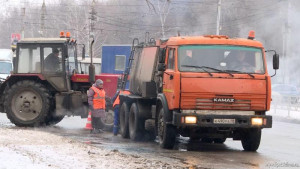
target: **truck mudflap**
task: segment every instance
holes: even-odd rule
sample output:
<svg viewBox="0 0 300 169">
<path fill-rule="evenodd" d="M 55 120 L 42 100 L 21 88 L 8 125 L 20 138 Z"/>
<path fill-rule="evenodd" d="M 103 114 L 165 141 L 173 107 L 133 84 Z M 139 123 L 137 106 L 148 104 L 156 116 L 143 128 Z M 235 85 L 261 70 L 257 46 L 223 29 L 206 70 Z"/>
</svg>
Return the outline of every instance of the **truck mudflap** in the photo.
<svg viewBox="0 0 300 169">
<path fill-rule="evenodd" d="M 272 116 L 264 115 L 207 115 L 191 114 L 179 113 L 173 112 L 173 119 L 172 124 L 177 127 L 221 127 L 242 128 L 271 128 L 272 126 Z"/>
</svg>

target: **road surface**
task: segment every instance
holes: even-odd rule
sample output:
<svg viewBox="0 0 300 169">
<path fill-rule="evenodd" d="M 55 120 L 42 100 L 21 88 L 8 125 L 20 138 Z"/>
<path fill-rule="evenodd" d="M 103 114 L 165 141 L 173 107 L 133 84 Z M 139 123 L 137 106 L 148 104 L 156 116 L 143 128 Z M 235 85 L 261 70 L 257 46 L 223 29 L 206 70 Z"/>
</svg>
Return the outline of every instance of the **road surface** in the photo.
<svg viewBox="0 0 300 169">
<path fill-rule="evenodd" d="M 86 146 L 103 151 L 117 153 L 121 154 L 118 158 L 114 157 L 116 159 L 113 163 L 110 157 L 110 167 L 117 168 L 126 160 L 139 159 L 137 163 L 146 162 L 142 165 L 132 165 L 128 160 L 123 168 L 199 168 L 300 168 L 300 124 L 287 123 L 287 122 L 274 121 L 272 129 L 263 129 L 261 145 L 257 152 L 244 152 L 240 142 L 229 139 L 223 144 L 209 144 L 197 142 L 190 142 L 188 138 L 178 137 L 176 145 L 173 150 L 160 149 L 157 142 L 141 142 L 137 143 L 129 140 L 121 138 L 121 136 L 113 136 L 112 133 L 107 132 L 99 134 L 91 134 L 84 129 L 86 121 L 86 119 L 81 119 L 77 117 L 67 117 L 61 122 L 55 126 L 43 128 L 27 128 L 25 129 L 16 127 L 8 121 L 4 115 L 0 113 L 0 129 L 10 129 L 12 135 L 17 133 L 22 130 L 33 132 L 41 132 L 46 135 L 49 134 L 61 137 Z M 94 164 L 96 168 L 103 167 Z M 120 160 L 123 156 L 125 160 Z"/>
</svg>

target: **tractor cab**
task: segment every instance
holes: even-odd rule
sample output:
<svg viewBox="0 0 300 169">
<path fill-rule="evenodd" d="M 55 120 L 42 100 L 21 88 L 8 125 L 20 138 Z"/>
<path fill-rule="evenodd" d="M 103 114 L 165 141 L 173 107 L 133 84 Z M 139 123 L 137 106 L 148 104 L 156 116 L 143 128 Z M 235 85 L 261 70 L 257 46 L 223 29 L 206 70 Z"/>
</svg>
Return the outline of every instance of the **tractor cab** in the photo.
<svg viewBox="0 0 300 169">
<path fill-rule="evenodd" d="M 67 38 L 31 38 L 29 39 L 24 39 L 18 42 L 16 53 L 16 59 L 14 69 L 14 75 L 27 76 L 38 76 L 40 79 L 48 81 L 57 91 L 62 92 L 67 92 L 71 90 L 70 79 L 71 73 L 78 70 L 76 52 L 76 42 Z M 75 66 L 70 66 L 69 61 L 70 57 L 74 58 L 75 62 Z"/>
</svg>

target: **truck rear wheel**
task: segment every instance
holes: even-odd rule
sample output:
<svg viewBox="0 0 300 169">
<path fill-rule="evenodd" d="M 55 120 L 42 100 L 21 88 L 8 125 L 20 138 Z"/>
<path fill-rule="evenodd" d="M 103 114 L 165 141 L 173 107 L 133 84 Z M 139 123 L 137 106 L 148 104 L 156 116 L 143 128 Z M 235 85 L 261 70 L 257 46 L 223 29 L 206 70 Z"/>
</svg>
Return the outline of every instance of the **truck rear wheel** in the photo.
<svg viewBox="0 0 300 169">
<path fill-rule="evenodd" d="M 141 117 L 137 106 L 136 103 L 133 103 L 131 106 L 129 114 L 129 131 L 130 139 L 136 141 L 142 140 L 145 129 L 145 120 Z"/>
<path fill-rule="evenodd" d="M 244 134 L 243 135 L 241 142 L 243 147 L 245 151 L 256 151 L 258 148 L 260 144 L 261 136 L 261 129 L 256 129 L 256 128 L 254 129 L 250 129 L 246 130 Z"/>
<path fill-rule="evenodd" d="M 145 121 L 145 139 L 148 141 L 154 141 L 156 139 L 155 124 L 155 120 L 153 119 L 149 119 Z"/>
<path fill-rule="evenodd" d="M 212 143 L 214 140 L 211 138 L 205 138 L 207 137 L 201 139 L 202 144 L 203 143 Z"/>
<path fill-rule="evenodd" d="M 128 104 L 125 102 L 121 105 L 120 110 L 119 116 L 120 118 L 120 133 L 123 138 L 128 138 L 129 136 L 129 117 L 128 119 L 129 115 L 129 111 Z"/>
<path fill-rule="evenodd" d="M 10 120 L 13 123 L 17 126 L 24 127 L 30 127 L 44 125 L 50 109 L 50 96 L 49 91 L 41 84 L 33 81 L 27 80 L 23 80 L 25 81 L 20 81 L 13 85 L 8 91 L 5 97 L 5 101 L 4 103 L 7 114 L 7 116 Z"/>
<path fill-rule="evenodd" d="M 215 140 L 214 138 L 214 143 L 221 144 L 223 144 L 226 140 L 226 138 L 216 138 Z"/>
<path fill-rule="evenodd" d="M 166 115 L 163 109 L 163 107 L 161 107 L 159 111 L 158 117 L 157 126 L 158 135 L 159 143 L 162 148 L 171 149 L 174 147 L 176 139 L 176 129 L 171 124 L 167 124 L 166 117 Z"/>
</svg>

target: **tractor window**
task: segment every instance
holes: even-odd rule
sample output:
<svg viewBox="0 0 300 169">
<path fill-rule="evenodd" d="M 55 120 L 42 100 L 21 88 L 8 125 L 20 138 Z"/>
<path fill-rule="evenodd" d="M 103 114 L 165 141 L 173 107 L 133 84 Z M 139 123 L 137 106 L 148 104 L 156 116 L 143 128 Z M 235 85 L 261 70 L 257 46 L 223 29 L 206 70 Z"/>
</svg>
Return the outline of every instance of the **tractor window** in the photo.
<svg viewBox="0 0 300 169">
<path fill-rule="evenodd" d="M 125 55 L 116 55 L 115 58 L 115 70 L 124 71 L 125 71 L 126 57 Z"/>
<path fill-rule="evenodd" d="M 32 47 L 20 47 L 19 51 L 18 64 L 18 73 L 41 73 L 40 55 L 40 48 L 31 46 Z"/>
<path fill-rule="evenodd" d="M 78 64 L 77 57 L 75 54 L 75 46 L 73 46 L 69 45 L 68 48 L 68 58 L 66 64 L 66 68 L 67 74 L 71 75 L 72 72 L 75 71 L 77 72 L 78 69 L 77 62 Z"/>
<path fill-rule="evenodd" d="M 61 53 L 62 49 L 58 47 L 45 47 L 43 48 L 44 54 L 44 71 L 50 73 L 55 73 L 62 72 L 62 55 Z"/>
</svg>

